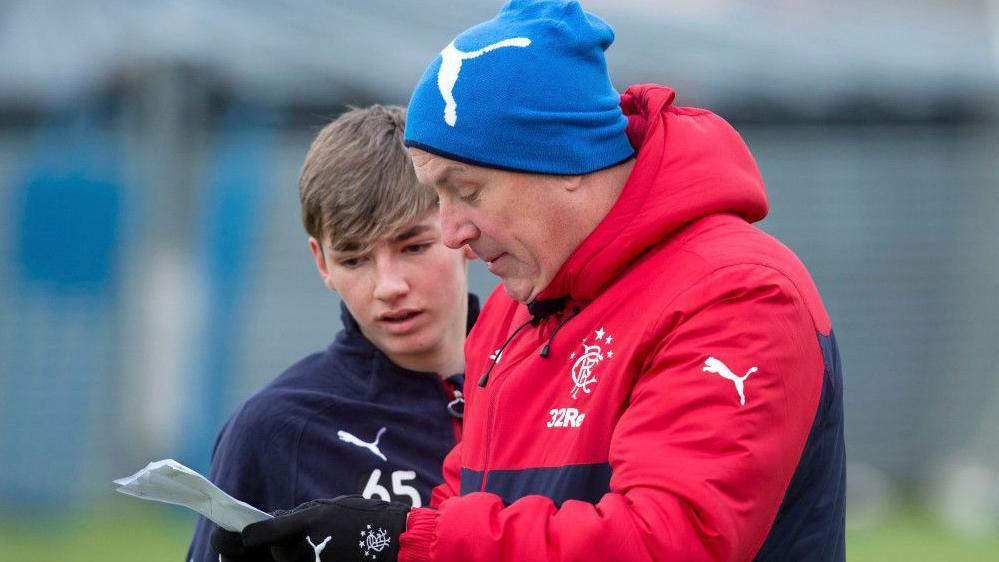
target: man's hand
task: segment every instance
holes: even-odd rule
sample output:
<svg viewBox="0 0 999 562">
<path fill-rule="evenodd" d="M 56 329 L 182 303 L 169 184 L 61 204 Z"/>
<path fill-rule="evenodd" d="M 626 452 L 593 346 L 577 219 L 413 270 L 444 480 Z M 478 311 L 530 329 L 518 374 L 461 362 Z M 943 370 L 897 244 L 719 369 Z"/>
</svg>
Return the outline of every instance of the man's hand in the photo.
<svg viewBox="0 0 999 562">
<path fill-rule="evenodd" d="M 271 554 L 276 562 L 342 562 L 361 561 L 396 562 L 399 549 L 398 538 L 405 531 L 407 515 L 411 507 L 401 503 L 367 499 L 355 494 L 330 500 L 314 500 L 301 505 L 290 511 L 278 514 L 274 518 L 249 525 L 242 531 L 242 542 L 245 548 L 253 550 L 269 546 Z"/>
</svg>

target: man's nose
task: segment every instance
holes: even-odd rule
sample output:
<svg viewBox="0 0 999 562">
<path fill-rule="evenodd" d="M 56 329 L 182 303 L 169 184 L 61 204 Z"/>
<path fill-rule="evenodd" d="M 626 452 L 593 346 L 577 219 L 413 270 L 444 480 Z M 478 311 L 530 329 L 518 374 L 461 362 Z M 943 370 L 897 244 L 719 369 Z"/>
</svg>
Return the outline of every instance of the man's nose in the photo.
<svg viewBox="0 0 999 562">
<path fill-rule="evenodd" d="M 448 203 L 442 200 L 440 204 L 440 213 L 442 233 L 442 241 L 448 247 L 454 249 L 459 249 L 473 241 L 478 239 L 480 233 L 477 227 L 465 216 L 456 210 L 454 205 Z"/>
<path fill-rule="evenodd" d="M 389 302 L 393 301 L 407 294 L 409 290 L 409 285 L 405 273 L 402 269 L 401 265 L 390 259 L 376 259 L 375 280 L 374 297 L 379 300 Z"/>
</svg>

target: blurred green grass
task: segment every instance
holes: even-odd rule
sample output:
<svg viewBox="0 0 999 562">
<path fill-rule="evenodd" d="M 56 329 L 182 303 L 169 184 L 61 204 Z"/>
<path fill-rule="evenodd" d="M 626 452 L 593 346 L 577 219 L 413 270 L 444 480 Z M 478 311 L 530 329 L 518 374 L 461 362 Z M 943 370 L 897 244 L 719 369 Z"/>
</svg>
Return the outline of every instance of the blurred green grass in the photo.
<svg viewBox="0 0 999 562">
<path fill-rule="evenodd" d="M 965 536 L 943 528 L 925 511 L 918 509 L 906 509 L 894 512 L 882 522 L 867 528 L 850 530 L 847 534 L 847 559 L 851 562 L 885 562 L 889 561 L 926 562 L 999 562 L 999 531 L 987 536 Z"/>
<path fill-rule="evenodd" d="M 86 562 L 183 562 L 195 519 L 186 510 L 142 502 L 122 497 L 94 509 L 56 516 L 42 517 L 17 517 L 8 511 L 0 514 L 0 562 L 63 562 L 67 560 Z M 961 537 L 942 529 L 923 511 L 909 509 L 899 511 L 878 525 L 848 532 L 847 544 L 848 560 L 852 562 L 881 562 L 901 560 L 908 562 L 999 562 L 999 534 L 980 538 Z"/>
<path fill-rule="evenodd" d="M 70 560 L 85 562 L 183 562 L 195 522 L 195 514 L 183 508 L 140 501 L 122 496 L 90 509 L 82 509 L 58 515 L 46 515 L 33 514 L 16 517 L 9 511 L 0 511 L 0 562 L 62 562 Z"/>
</svg>

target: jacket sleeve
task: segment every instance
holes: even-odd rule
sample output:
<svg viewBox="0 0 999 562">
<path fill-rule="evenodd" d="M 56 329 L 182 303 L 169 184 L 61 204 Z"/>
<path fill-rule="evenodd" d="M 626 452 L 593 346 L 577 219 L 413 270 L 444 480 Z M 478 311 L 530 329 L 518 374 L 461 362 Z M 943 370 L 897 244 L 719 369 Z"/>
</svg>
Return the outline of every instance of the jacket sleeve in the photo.
<svg viewBox="0 0 999 562">
<path fill-rule="evenodd" d="M 718 269 L 681 295 L 682 305 L 673 306 L 646 331 L 654 335 L 651 347 L 634 360 L 637 370 L 631 397 L 614 430 L 609 453 L 612 475 L 609 492 L 596 505 L 569 499 L 558 508 L 544 496 L 526 496 L 507 506 L 494 494 L 475 493 L 442 501 L 438 510 L 418 510 L 410 516 L 410 528 L 404 536 L 399 560 L 472 561 L 750 561 L 762 545 L 794 472 L 816 412 L 822 384 L 822 354 L 809 308 L 789 278 L 765 266 L 743 265 Z"/>
<path fill-rule="evenodd" d="M 240 448 L 234 443 L 233 428 L 234 418 L 230 418 L 220 432 L 212 452 L 209 479 L 211 481 L 231 495 L 249 502 L 254 505 L 253 498 L 246 499 L 247 495 L 238 472 L 233 472 L 234 464 L 237 468 L 241 463 L 233 461 L 240 453 Z M 189 562 L 214 562 L 218 560 L 218 556 L 211 547 L 210 536 L 216 525 L 203 516 L 199 516 L 196 523 L 195 532 L 185 560 Z"/>
<path fill-rule="evenodd" d="M 218 558 L 210 546 L 210 536 L 213 529 L 212 523 L 203 516 L 199 516 L 196 523 L 194 535 L 185 558 L 186 562 L 207 562 Z M 211 458 L 211 466 L 208 479 L 216 483 L 221 456 L 219 450 L 231 422 L 230 419 L 223 427 L 216 439 Z"/>
<path fill-rule="evenodd" d="M 294 465 L 295 458 L 289 458 L 284 450 L 271 446 L 270 422 L 249 405 L 244 405 L 224 426 L 217 439 L 212 455 L 209 479 L 221 489 L 236 498 L 266 512 L 293 506 L 293 479 L 274 474 L 275 467 Z M 217 562 L 219 558 L 210 545 L 210 537 L 215 525 L 203 516 L 199 516 L 186 560 L 190 562 Z M 276 459 L 287 459 L 288 463 L 275 461 Z"/>
</svg>

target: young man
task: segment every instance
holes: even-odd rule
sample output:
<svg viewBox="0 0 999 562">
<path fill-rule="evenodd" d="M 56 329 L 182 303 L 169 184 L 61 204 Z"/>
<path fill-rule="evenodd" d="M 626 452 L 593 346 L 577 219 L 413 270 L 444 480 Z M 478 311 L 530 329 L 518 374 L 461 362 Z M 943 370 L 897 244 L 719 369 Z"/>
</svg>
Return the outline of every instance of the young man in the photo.
<svg viewBox="0 0 999 562">
<path fill-rule="evenodd" d="M 428 504 L 432 487 L 439 483 L 442 459 L 460 437 L 465 334 L 477 313 L 478 303 L 467 292 L 467 260 L 463 252 L 443 246 L 434 191 L 418 185 L 403 143 L 404 108 L 375 106 L 347 112 L 319 132 L 305 159 L 299 184 L 303 220 L 316 267 L 325 285 L 341 297 L 344 328 L 327 349 L 301 360 L 245 402 L 222 429 L 213 454 L 210 478 L 226 492 L 265 511 L 289 509 L 311 498 L 355 494 L 417 506 Z M 214 525 L 201 517 L 187 559 L 199 562 L 218 561 L 209 541 Z M 243 553 L 250 559 L 269 560 L 265 549 Z"/>
<path fill-rule="evenodd" d="M 438 189 L 444 242 L 455 249 L 470 245 L 504 284 L 490 298 L 467 344 L 465 438 L 445 460 L 445 483 L 435 490 L 431 507 L 414 508 L 352 497 L 314 503 L 242 530 L 244 545 L 270 545 L 277 560 L 370 561 L 355 537 L 376 528 L 381 561 L 583 561 L 648 562 L 844 561 L 845 463 L 841 372 L 831 323 L 807 270 L 788 248 L 753 225 L 768 213 L 767 195 L 756 164 L 740 136 L 722 118 L 702 109 L 675 106 L 673 90 L 655 85 L 632 86 L 620 97 L 610 85 L 603 52 L 615 38 L 610 26 L 572 1 L 510 0 L 496 18 L 460 33 L 430 66 L 411 97 L 406 138 L 420 182 Z M 296 557 L 290 547 L 330 538 L 316 558 Z"/>
</svg>

